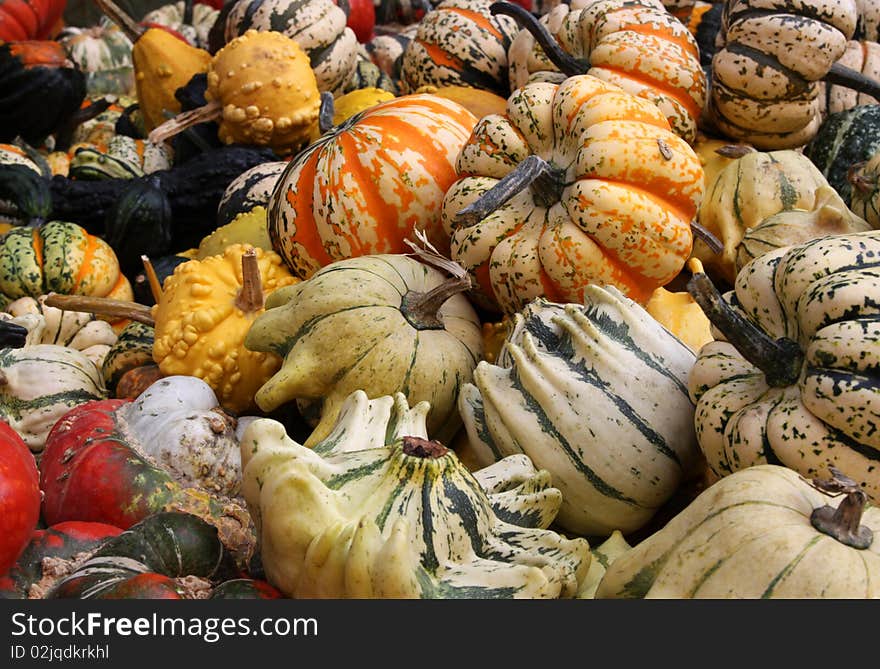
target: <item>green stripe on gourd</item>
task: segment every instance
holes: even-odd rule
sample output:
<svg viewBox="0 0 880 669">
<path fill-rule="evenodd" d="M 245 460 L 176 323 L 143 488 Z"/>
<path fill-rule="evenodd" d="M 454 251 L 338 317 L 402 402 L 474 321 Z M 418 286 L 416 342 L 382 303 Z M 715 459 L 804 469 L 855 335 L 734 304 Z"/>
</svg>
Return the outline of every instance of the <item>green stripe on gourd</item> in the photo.
<svg viewBox="0 0 880 669">
<path fill-rule="evenodd" d="M 166 143 L 156 144 L 151 142 L 122 135 L 115 135 L 108 144 L 106 150 L 95 148 L 78 148 L 70 162 L 69 177 L 77 179 L 128 179 L 142 176 L 160 170 L 170 169 L 172 165 L 173 153 Z"/>
<path fill-rule="evenodd" d="M 104 16 L 98 25 L 90 28 L 66 27 L 57 38 L 64 48 L 70 58 L 85 74 L 87 92 L 91 95 L 113 94 L 126 95 L 134 93 L 134 71 L 132 61 L 132 43 L 121 29 Z"/>
<path fill-rule="evenodd" d="M 154 336 L 154 327 L 133 320 L 123 328 L 116 341 L 111 347 L 104 359 L 101 370 L 103 379 L 108 389 L 114 389 L 124 373 L 133 368 L 153 362 L 152 351 Z"/>
<path fill-rule="evenodd" d="M 615 290 L 591 286 L 586 290 L 584 304 L 559 305 L 539 298 L 516 315 L 496 366 L 482 361 L 474 372 L 474 384 L 465 384 L 459 398 L 459 410 L 479 461 L 489 461 L 501 454 L 526 453 L 541 469 L 547 469 L 564 496 L 558 520 L 560 526 L 579 534 L 606 535 L 617 529 L 627 532 L 639 529 L 674 492 L 680 482 L 690 475 L 699 457 L 693 428 L 694 406 L 688 397 L 686 380 L 695 355 L 636 304 Z"/>
<path fill-rule="evenodd" d="M 204 49 L 209 49 L 209 33 L 219 14 L 219 10 L 206 3 L 194 3 L 191 8 L 191 17 L 186 17 L 185 1 L 179 0 L 162 6 L 144 15 L 141 21 L 145 23 L 157 23 L 177 31 L 182 34 L 191 45 Z"/>
</svg>

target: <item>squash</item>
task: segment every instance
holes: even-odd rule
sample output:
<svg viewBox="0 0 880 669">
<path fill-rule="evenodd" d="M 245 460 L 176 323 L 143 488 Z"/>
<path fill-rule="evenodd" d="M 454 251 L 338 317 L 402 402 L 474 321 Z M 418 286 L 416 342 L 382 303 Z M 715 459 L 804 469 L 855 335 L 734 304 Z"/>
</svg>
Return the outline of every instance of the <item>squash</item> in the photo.
<svg viewBox="0 0 880 669">
<path fill-rule="evenodd" d="M 68 169 L 67 176 L 82 180 L 115 178 L 128 179 L 172 168 L 173 150 L 167 144 L 155 144 L 146 140 L 136 139 L 123 135 L 116 135 L 109 140 L 105 148 L 95 147 L 81 147 L 74 150 Z"/>
<path fill-rule="evenodd" d="M 101 365 L 101 373 L 108 391 L 115 393 L 116 386 L 126 372 L 152 362 L 152 351 L 154 339 L 154 327 L 137 321 L 130 321 L 119 333 L 115 343 L 111 345 Z"/>
<path fill-rule="evenodd" d="M 202 49 L 208 50 L 208 34 L 218 17 L 219 10 L 207 4 L 200 2 L 193 3 L 192 0 L 179 0 L 164 5 L 145 14 L 140 22 L 147 24 L 157 24 L 171 29 L 182 35 L 190 45 Z"/>
<path fill-rule="evenodd" d="M 880 123 L 880 104 L 869 104 L 859 106 L 830 115 L 823 121 L 814 138 L 804 147 L 803 152 L 818 168 L 832 186 L 840 195 L 848 207 L 851 201 L 851 186 L 847 176 L 852 165 L 867 160 L 880 150 L 880 134 L 876 131 Z"/>
<path fill-rule="evenodd" d="M 184 511 L 195 514 L 218 528 L 222 542 L 239 558 L 249 558 L 254 549 L 253 527 L 240 497 L 241 477 L 239 439 L 247 419 L 236 420 L 221 409 L 216 396 L 207 384 L 195 377 L 169 376 L 157 381 L 134 400 L 116 399 L 84 403 L 62 416 L 50 431 L 41 462 L 41 488 L 44 493 L 42 514 L 48 524 L 71 520 L 107 523 L 125 529 L 161 511 Z"/>
<path fill-rule="evenodd" d="M 52 209 L 51 194 L 45 179 L 37 172 L 23 164 L 14 162 L 9 164 L 0 164 L 0 197 L 5 205 L 8 216 L 7 220 L 16 225 L 27 225 L 33 227 L 43 224 L 51 214 Z"/>
<path fill-rule="evenodd" d="M 395 94 L 387 90 L 374 87 L 367 87 L 357 89 L 342 95 L 333 102 L 333 125 L 339 125 L 356 114 L 378 104 L 396 98 Z"/>
<path fill-rule="evenodd" d="M 829 477 L 831 466 L 849 473 L 874 500 L 880 495 L 880 477 L 875 454 L 880 447 L 880 433 L 875 429 L 880 395 L 877 378 L 880 349 L 880 288 L 876 269 L 880 255 L 880 231 L 827 236 L 767 253 L 745 266 L 737 276 L 734 293 L 722 297 L 704 273 L 695 271 L 687 288 L 707 314 L 720 336 L 702 348 L 688 379 L 688 391 L 696 406 L 695 423 L 699 445 L 712 472 L 719 477 L 761 463 L 786 465 L 806 477 Z"/>
<path fill-rule="evenodd" d="M 37 344 L 17 349 L 0 349 L 0 420 L 6 421 L 22 438 L 32 452 L 38 453 L 43 450 L 48 434 L 56 422 L 71 408 L 90 401 L 105 398 L 107 393 L 98 368 L 84 353 L 68 347 L 51 344 Z"/>
<path fill-rule="evenodd" d="M 569 4 L 558 4 L 538 22 L 531 14 L 511 2 L 493 3 L 493 13 L 511 14 L 523 26 L 510 48 L 510 91 L 535 81 L 561 82 L 568 76 L 588 74 L 619 86 L 631 94 L 654 103 L 661 109 L 673 131 L 688 142 L 693 143 L 707 96 L 706 76 L 701 67 L 697 42 L 682 22 L 666 11 L 659 0 L 583 0 Z"/>
<path fill-rule="evenodd" d="M 847 43 L 845 52 L 837 62 L 871 79 L 880 80 L 880 44 L 873 42 L 851 40 Z M 867 93 L 857 91 L 847 87 L 823 82 L 820 89 L 821 114 L 832 114 L 862 105 L 873 104 L 880 104 L 880 99 Z"/>
<path fill-rule="evenodd" d="M 459 178 L 446 190 L 441 211 L 443 225 L 451 239 L 451 258 L 468 270 L 479 288 L 470 295 L 482 307 L 511 314 L 539 295 L 554 301 L 579 302 L 586 286 L 592 283 L 614 285 L 636 301 L 645 302 L 657 286 L 665 285 L 681 271 L 693 245 L 691 225 L 703 195 L 704 177 L 698 156 L 686 142 L 671 131 L 665 116 L 656 105 L 590 75 L 569 76 L 562 84 L 532 83 L 518 89 L 509 97 L 505 115 L 488 115 L 479 121 L 455 162 Z"/>
<path fill-rule="evenodd" d="M 432 245 L 445 255 L 449 249 L 448 237 L 441 224 L 440 209 L 444 194 L 456 177 L 454 162 L 477 120 L 464 106 L 436 95 L 412 94 L 379 103 L 332 129 L 293 158 L 276 185 L 269 202 L 269 233 L 275 250 L 297 277 L 306 278 L 332 262 L 362 255 L 409 253 L 404 240 L 411 237 L 415 228 L 424 232 Z"/>
<path fill-rule="evenodd" d="M 162 255 L 170 251 L 172 240 L 173 216 L 170 202 L 159 186 L 159 180 L 155 176 L 142 179 L 135 179 L 108 213 L 105 230 L 105 239 L 114 251 L 123 272 L 131 277 L 143 264 L 142 259 L 145 255 L 150 256 Z"/>
<path fill-rule="evenodd" d="M 718 174 L 728 165 L 740 157 L 751 148 L 746 145 L 733 145 L 727 140 L 698 133 L 697 138 L 693 145 L 703 167 L 705 183 L 705 190 L 708 192 Z"/>
<path fill-rule="evenodd" d="M 589 571 L 577 595 L 577 599 L 593 599 L 603 578 L 611 564 L 621 556 L 626 554 L 632 547 L 627 542 L 620 531 L 615 530 L 602 544 L 591 549 L 592 558 Z"/>
<path fill-rule="evenodd" d="M 186 262 L 176 267 L 173 274 L 164 281 L 162 296 L 151 311 L 155 321 L 154 360 L 165 375 L 190 375 L 204 379 L 216 393 L 223 408 L 237 413 L 254 408 L 254 396 L 263 384 L 278 371 L 282 360 L 273 352 L 248 350 L 243 343 L 253 322 L 264 310 L 264 298 L 278 289 L 298 282 L 283 265 L 280 257 L 273 252 L 238 244 L 226 248 L 223 254 Z"/>
<path fill-rule="evenodd" d="M 278 31 L 298 43 L 305 53 L 313 71 L 319 92 L 330 92 L 335 96 L 340 95 L 356 67 L 358 46 L 357 37 L 351 28 L 347 27 L 347 18 L 344 11 L 331 0 L 305 0 L 292 3 L 287 0 L 232 0 L 233 6 L 228 12 L 225 23 L 225 39 L 227 43 L 251 30 L 264 31 Z"/>
<path fill-rule="evenodd" d="M 365 54 L 358 50 L 356 64 L 348 80 L 342 90 L 343 94 L 365 88 L 376 88 L 391 93 L 393 97 L 400 92 L 397 80 L 393 79 L 384 72 Z"/>
<path fill-rule="evenodd" d="M 268 161 L 245 170 L 228 184 L 217 207 L 216 224 L 218 228 L 231 222 L 241 214 L 246 213 L 258 206 L 266 207 L 272 191 L 287 165 L 287 161 Z"/>
<path fill-rule="evenodd" d="M 452 100 L 467 108 L 478 119 L 490 114 L 503 114 L 507 104 L 506 98 L 487 90 L 459 85 L 448 85 L 440 86 L 426 85 L 418 88 L 415 92 L 432 94 Z"/>
<path fill-rule="evenodd" d="M 267 231 L 267 213 L 265 207 L 257 206 L 252 209 L 235 217 L 231 222 L 218 228 L 214 232 L 202 239 L 195 254 L 194 259 L 202 260 L 213 255 L 222 255 L 228 247 L 234 244 L 246 244 L 267 251 L 272 251 L 272 244 Z"/>
<path fill-rule="evenodd" d="M 104 16 L 97 25 L 89 28 L 66 26 L 56 38 L 64 48 L 70 58 L 84 72 L 87 95 L 133 95 L 135 91 L 134 70 L 132 60 L 132 43 L 122 30 Z"/>
<path fill-rule="evenodd" d="M 556 523 L 577 535 L 609 535 L 614 529 L 626 533 L 640 529 L 673 494 L 681 482 L 694 474 L 700 458 L 693 427 L 694 407 L 687 393 L 687 378 L 695 359 L 695 354 L 637 304 L 611 287 L 587 286 L 582 304 L 557 304 L 539 298 L 513 316 L 513 327 L 495 365 L 482 361 L 474 372 L 474 382 L 463 385 L 457 401 L 471 444 L 475 446 L 483 464 L 522 451 L 540 468 L 548 471 L 564 498 Z"/>
<path fill-rule="evenodd" d="M 714 340 L 711 330 L 711 323 L 690 294 L 686 291 L 678 292 L 671 291 L 661 286 L 656 289 L 645 305 L 646 311 L 665 328 L 691 349 L 696 354 L 707 343 Z"/>
<path fill-rule="evenodd" d="M 851 206 L 853 213 L 865 219 L 870 226 L 876 229 L 880 228 L 880 149 L 869 160 L 855 164 L 850 168 L 847 178 L 851 185 Z"/>
<path fill-rule="evenodd" d="M 443 0 L 419 22 L 416 34 L 406 47 L 401 60 L 401 85 L 403 93 L 415 93 L 421 86 L 430 85 L 439 87 L 457 85 L 486 90 L 505 97 L 509 93 L 507 52 L 518 30 L 516 22 L 509 17 L 490 13 L 491 0 Z"/>
<path fill-rule="evenodd" d="M 16 561 L 27 545 L 39 519 L 41 496 L 39 486 L 39 472 L 33 455 L 16 431 L 6 422 L 0 420 L 0 576 L 4 575 Z"/>
<path fill-rule="evenodd" d="M 736 256 L 746 230 L 756 227 L 761 221 L 779 212 L 795 210 L 812 211 L 817 207 L 817 193 L 829 184 L 817 167 L 802 153 L 792 150 L 763 152 L 742 147 L 738 158 L 718 172 L 714 182 L 706 187 L 706 196 L 701 203 L 698 216 L 699 223 L 724 243 L 722 251 L 716 254 L 702 239 L 696 239 L 692 255 L 702 261 L 708 271 L 731 286 L 736 278 Z"/>
<path fill-rule="evenodd" d="M 818 488 L 789 469 L 768 463 L 740 471 L 712 485 L 662 529 L 611 563 L 598 588 L 596 598 L 724 599 L 815 598 L 846 599 L 877 598 L 880 573 L 880 510 L 865 506 L 864 496 L 844 478 Z M 873 542 L 857 539 L 873 531 Z M 828 497 L 843 492 L 844 496 L 836 501 Z"/>
<path fill-rule="evenodd" d="M 271 411 L 292 400 L 317 400 L 321 402 L 320 422 L 306 442 L 307 447 L 326 437 L 337 418 L 342 402 L 355 390 L 364 390 L 371 398 L 402 392 L 412 404 L 427 400 L 433 408 L 428 430 L 446 439 L 460 426 L 455 404 L 459 387 L 468 380 L 482 353 L 479 318 L 462 293 L 469 283 L 459 277 L 446 278 L 441 271 L 404 255 L 377 254 L 331 263 L 303 282 L 275 292 L 267 300 L 265 313 L 255 319 L 243 343 L 247 349 L 284 357 L 283 365 L 256 393 L 256 404 L 264 411 Z"/>
<path fill-rule="evenodd" d="M 409 407 L 401 394 L 395 397 L 393 414 L 391 396 L 382 398 L 385 408 L 382 414 L 363 409 L 363 393 L 356 393 L 346 402 L 330 437 L 309 449 L 289 439 L 281 422 L 259 418 L 248 425 L 242 437 L 243 491 L 260 532 L 262 561 L 269 581 L 290 598 L 551 598 L 576 596 L 591 559 L 587 540 L 569 539 L 544 528 L 518 525 L 502 519 L 493 508 L 489 494 L 446 446 L 413 433 L 420 431 L 406 420 Z M 423 415 L 430 407 L 422 404 L 412 410 Z"/>
</svg>

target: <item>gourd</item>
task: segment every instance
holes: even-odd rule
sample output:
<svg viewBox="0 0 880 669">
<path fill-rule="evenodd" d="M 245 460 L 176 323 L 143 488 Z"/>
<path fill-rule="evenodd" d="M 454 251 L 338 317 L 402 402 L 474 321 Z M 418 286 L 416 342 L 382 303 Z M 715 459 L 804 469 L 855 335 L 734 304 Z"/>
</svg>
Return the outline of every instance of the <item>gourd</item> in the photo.
<svg viewBox="0 0 880 669">
<path fill-rule="evenodd" d="M 870 226 L 876 229 L 880 227 L 880 149 L 869 160 L 853 165 L 848 173 L 848 179 L 852 187 L 851 192 L 851 206 L 853 213 L 865 219 Z"/>
<path fill-rule="evenodd" d="M 513 316 L 513 325 L 496 364 L 481 362 L 474 371 L 474 381 L 463 385 L 457 403 L 470 441 L 483 464 L 516 453 L 525 453 L 539 468 L 547 470 L 564 497 L 556 523 L 574 534 L 609 536 L 615 529 L 627 534 L 642 527 L 695 470 L 700 458 L 693 427 L 694 407 L 688 395 L 687 378 L 695 359 L 694 353 L 639 306 L 612 287 L 587 286 L 582 304 L 557 304 L 539 298 Z"/>
<path fill-rule="evenodd" d="M 101 370 L 105 385 L 109 391 L 114 392 L 122 376 L 130 370 L 153 362 L 152 353 L 154 338 L 154 327 L 137 321 L 131 321 L 119 332 L 116 342 L 112 344 L 101 365 Z"/>
<path fill-rule="evenodd" d="M 162 296 L 151 311 L 155 321 L 154 360 L 165 375 L 190 375 L 204 379 L 216 393 L 223 408 L 237 413 L 255 408 L 254 395 L 281 367 L 281 358 L 274 352 L 248 350 L 243 344 L 249 329 L 263 311 L 266 296 L 297 281 L 283 265 L 280 257 L 273 252 L 234 243 L 223 254 L 186 262 L 176 267 L 173 274 L 164 281 Z"/>
<path fill-rule="evenodd" d="M 254 166 L 244 171 L 229 183 L 221 198 L 217 208 L 216 221 L 218 227 L 228 224 L 241 214 L 246 213 L 258 206 L 266 207 L 271 193 L 282 173 L 287 165 L 287 161 L 269 161 Z"/>
<path fill-rule="evenodd" d="M 431 408 L 426 402 L 411 408 L 401 396 L 383 398 L 382 413 L 363 409 L 364 394 L 356 392 L 349 398 L 330 436 L 310 449 L 289 439 L 281 422 L 259 418 L 248 425 L 242 437 L 243 492 L 260 533 L 263 564 L 269 581 L 289 597 L 374 598 L 550 598 L 575 596 L 590 566 L 589 544 L 583 539 L 568 539 L 550 530 L 503 520 L 493 507 L 490 494 L 447 447 L 425 438 L 423 416 Z M 521 511 L 545 497 L 526 490 L 515 494 Z M 542 489 L 547 485 L 546 473 L 538 473 Z"/>
<path fill-rule="evenodd" d="M 450 100 L 429 94 L 412 94 L 379 103 L 332 129 L 293 158 L 276 184 L 269 202 L 268 228 L 273 247 L 296 276 L 305 279 L 332 262 L 363 255 L 408 253 L 409 249 L 404 242 L 417 229 L 424 232 L 429 242 L 445 255 L 450 247 L 441 223 L 440 208 L 444 194 L 456 178 L 455 161 L 477 120 L 466 108 Z"/>
<path fill-rule="evenodd" d="M 131 95 L 135 93 L 135 83 L 132 59 L 132 43 L 122 30 L 104 16 L 96 26 L 89 28 L 66 26 L 56 38 L 64 48 L 70 58 L 84 72 L 87 95 L 113 94 L 118 95 Z"/>
<path fill-rule="evenodd" d="M 656 320 L 696 354 L 707 343 L 714 339 L 711 330 L 711 323 L 690 294 L 686 291 L 678 292 L 668 290 L 664 287 L 657 287 L 645 305 L 645 310 Z"/>
<path fill-rule="evenodd" d="M 165 144 L 157 144 L 144 140 L 121 135 L 116 135 L 110 139 L 105 148 L 97 147 L 80 147 L 75 150 L 70 161 L 67 175 L 72 178 L 82 180 L 116 178 L 127 179 L 143 176 L 157 171 L 171 169 L 173 160 L 173 150 Z"/>
<path fill-rule="evenodd" d="M 20 437 L 10 425 L 0 419 L 0 576 L 4 575 L 16 561 L 27 545 L 39 519 L 40 505 L 39 474 L 34 457 Z"/>
<path fill-rule="evenodd" d="M 469 110 L 478 119 L 490 114 L 505 112 L 507 102 L 506 98 L 487 90 L 460 85 L 448 85 L 440 86 L 426 85 L 419 88 L 414 92 L 421 93 L 428 93 L 444 97 L 457 102 Z"/>
<path fill-rule="evenodd" d="M 712 184 L 708 185 L 698 213 L 699 223 L 723 243 L 721 253 L 716 253 L 700 239 L 695 240 L 693 256 L 701 260 L 705 267 L 720 279 L 732 285 L 736 276 L 736 256 L 746 230 L 756 227 L 761 221 L 779 212 L 794 210 L 813 211 L 817 204 L 816 194 L 829 184 L 818 168 L 802 153 L 792 150 L 763 152 L 740 146 L 738 157 L 719 172 Z"/>
<path fill-rule="evenodd" d="M 263 411 L 272 411 L 287 402 L 309 400 L 321 402 L 320 422 L 306 442 L 307 447 L 326 437 L 337 418 L 342 403 L 354 390 L 364 390 L 371 398 L 402 392 L 412 404 L 427 400 L 433 408 L 427 429 L 447 439 L 460 426 L 455 403 L 459 387 L 468 380 L 482 353 L 479 317 L 462 293 L 469 284 L 459 276 L 448 278 L 439 270 L 404 255 L 377 254 L 344 260 L 326 266 L 308 279 L 268 296 L 265 312 L 254 321 L 244 341 L 245 348 L 284 357 L 282 367 L 257 390 L 255 401 Z"/>
<path fill-rule="evenodd" d="M 169 28 L 183 35 L 189 44 L 201 49 L 208 49 L 208 34 L 219 14 L 219 10 L 208 4 L 198 2 L 194 4 L 191 0 L 180 0 L 162 6 L 145 14 L 142 19 L 142 23 L 151 24 L 158 24 Z"/>
<path fill-rule="evenodd" d="M 705 274 L 696 270 L 687 287 L 721 335 L 702 348 L 688 378 L 689 395 L 696 405 L 695 426 L 700 447 L 712 472 L 720 477 L 750 466 L 766 463 L 786 465 L 808 478 L 829 476 L 831 466 L 848 473 L 871 498 L 880 496 L 880 476 L 873 453 L 880 447 L 880 435 L 875 428 L 880 397 L 877 380 L 880 329 L 880 288 L 876 270 L 880 248 L 880 231 L 830 235 L 767 253 L 745 266 L 737 276 L 734 292 L 722 297 Z"/>
<path fill-rule="evenodd" d="M 218 138 L 226 144 L 238 143 L 269 146 L 278 154 L 290 153 L 306 142 L 312 127 L 317 121 L 320 103 L 317 83 L 306 53 L 296 41 L 279 32 L 250 30 L 230 42 L 214 55 L 208 66 L 206 99 L 207 105 L 183 113 L 151 131 L 149 138 L 154 144 L 163 141 L 193 124 L 219 118 Z"/>
<path fill-rule="evenodd" d="M 143 256 L 160 255 L 170 251 L 173 235 L 173 213 L 169 200 L 160 187 L 158 177 L 132 180 L 131 184 L 109 211 L 106 220 L 104 236 L 116 255 L 123 272 L 130 276 L 141 266 Z"/>
<path fill-rule="evenodd" d="M 364 53 L 359 49 L 355 66 L 352 71 L 351 75 L 342 90 L 343 94 L 366 88 L 375 88 L 391 93 L 393 97 L 400 92 L 399 82 L 385 73 Z"/>
<path fill-rule="evenodd" d="M 229 223 L 218 228 L 214 232 L 202 239 L 195 254 L 194 259 L 202 260 L 213 255 L 221 255 L 230 246 L 234 244 L 247 244 L 266 251 L 272 251 L 272 244 L 267 231 L 267 213 L 265 207 L 257 206 L 252 209 L 238 215 Z"/>
<path fill-rule="evenodd" d="M 880 135 L 876 132 L 880 119 L 880 104 L 869 104 L 855 107 L 851 109 L 829 115 L 823 122 L 812 141 L 804 147 L 803 152 L 818 168 L 849 207 L 851 200 L 851 185 L 846 177 L 852 165 L 869 159 L 872 155 L 880 150 Z"/>
<path fill-rule="evenodd" d="M 460 85 L 489 91 L 504 96 L 508 94 L 508 50 L 518 30 L 516 22 L 509 17 L 490 13 L 491 0 L 443 0 L 419 22 L 415 36 L 407 45 L 402 55 L 400 79 L 403 93 L 412 93 L 424 85 L 439 86 Z"/>
<path fill-rule="evenodd" d="M 880 44 L 873 42 L 852 40 L 847 42 L 846 49 L 837 63 L 860 73 L 869 79 L 880 80 Z M 858 106 L 863 105 L 880 103 L 880 99 L 867 93 L 856 91 L 844 86 L 823 83 L 820 92 L 822 115 L 832 114 Z"/>
<path fill-rule="evenodd" d="M 106 398 L 106 391 L 98 368 L 84 353 L 68 347 L 51 344 L 36 344 L 17 349 L 9 348 L 0 349 L 0 420 L 6 421 L 22 438 L 32 452 L 38 453 L 43 450 L 48 433 L 56 422 L 71 408 L 90 401 Z"/>
<path fill-rule="evenodd" d="M 125 529 L 161 511 L 184 511 L 195 514 L 218 528 L 222 542 L 240 559 L 249 558 L 254 548 L 253 528 L 240 496 L 240 467 L 239 438 L 248 419 L 236 420 L 221 409 L 216 396 L 207 384 L 192 376 L 168 376 L 157 381 L 134 400 L 114 399 L 85 403 L 60 418 L 49 434 L 41 462 L 41 487 L 44 493 L 43 516 L 49 525 L 70 520 L 107 523 Z"/>
<path fill-rule="evenodd" d="M 336 96 L 341 94 L 356 65 L 358 45 L 357 37 L 352 29 L 348 27 L 346 13 L 331 0 L 309 0 L 293 3 L 283 0 L 235 0 L 225 19 L 225 39 L 227 43 L 251 30 L 264 31 L 277 31 L 296 41 L 305 53 L 313 71 L 319 92 L 329 92 Z"/>
<path fill-rule="evenodd" d="M 52 209 L 51 194 L 43 177 L 31 167 L 19 162 L 12 162 L 8 164 L 0 164 L 0 197 L 9 215 L 7 220 L 16 225 L 27 225 L 33 227 L 41 225 L 50 217 Z"/>
<path fill-rule="evenodd" d="M 30 40 L 36 39 L 43 40 L 51 38 L 51 32 L 62 15 L 66 4 L 65 0 L 42 0 L 35 2 L 30 2 L 23 0 L 6 0 L 0 6 L 0 40 L 5 41 Z"/>
<path fill-rule="evenodd" d="M 658 106 L 590 75 L 576 75 L 559 84 L 536 82 L 512 92 L 504 115 L 490 115 L 480 120 L 456 160 L 458 179 L 446 190 L 441 211 L 443 225 L 451 239 L 451 258 L 469 271 L 478 288 L 470 296 L 484 308 L 513 314 L 537 296 L 564 302 L 580 302 L 584 288 L 592 283 L 614 285 L 636 301 L 645 302 L 657 286 L 665 285 L 681 271 L 694 243 L 691 225 L 703 196 L 704 178 L 699 158 L 685 141 L 673 133 Z"/>
<path fill-rule="evenodd" d="M 513 15 L 524 29 L 520 31 L 510 49 L 510 91 L 534 81 L 560 83 L 568 76 L 588 74 L 621 87 L 629 93 L 654 103 L 661 109 L 673 131 L 688 142 L 693 142 L 707 96 L 706 76 L 700 65 L 698 48 L 694 38 L 682 22 L 666 11 L 659 0 L 581 0 L 570 5 L 562 4 L 555 7 L 538 22 L 531 14 L 511 2 L 497 2 L 492 5 L 492 12 Z"/>
<path fill-rule="evenodd" d="M 880 531 L 880 512 L 874 507 L 865 507 L 864 494 L 843 475 L 831 482 L 803 480 L 796 472 L 773 464 L 762 464 L 734 473 L 711 486 L 659 531 L 618 558 L 607 569 L 596 594 L 597 598 L 725 599 L 814 598 L 847 599 L 879 597 L 880 553 L 876 536 Z"/>
</svg>

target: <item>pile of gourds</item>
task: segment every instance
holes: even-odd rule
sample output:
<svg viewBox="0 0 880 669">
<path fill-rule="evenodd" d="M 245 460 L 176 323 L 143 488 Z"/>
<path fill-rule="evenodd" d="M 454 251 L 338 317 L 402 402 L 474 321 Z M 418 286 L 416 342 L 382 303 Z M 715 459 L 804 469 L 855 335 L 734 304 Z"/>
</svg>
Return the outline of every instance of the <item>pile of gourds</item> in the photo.
<svg viewBox="0 0 880 669">
<path fill-rule="evenodd" d="M 559 5 L 462 0 L 433 3 L 232 0 L 220 8 L 184 0 L 132 17 L 110 0 L 94 0 L 104 16 L 98 25 L 64 25 L 64 3 L 27 4 L 34 16 L 0 2 L 0 480 L 0 598 L 357 598 L 880 597 L 880 271 L 880 49 L 875 6 L 851 0 L 680 2 L 653 0 L 577 0 Z"/>
</svg>

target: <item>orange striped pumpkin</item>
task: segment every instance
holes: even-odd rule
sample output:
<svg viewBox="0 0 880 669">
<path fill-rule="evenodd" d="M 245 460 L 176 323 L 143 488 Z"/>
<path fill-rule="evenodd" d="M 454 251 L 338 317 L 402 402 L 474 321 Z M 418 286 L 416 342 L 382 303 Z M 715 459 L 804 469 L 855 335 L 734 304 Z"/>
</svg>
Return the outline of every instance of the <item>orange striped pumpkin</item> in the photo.
<svg viewBox="0 0 880 669">
<path fill-rule="evenodd" d="M 456 180 L 455 159 L 478 120 L 470 111 L 454 101 L 431 94 L 411 94 L 374 105 L 332 129 L 290 161 L 278 181 L 269 200 L 268 229 L 274 250 L 280 254 L 295 275 L 304 279 L 331 262 L 364 255 L 410 253 L 403 240 L 414 239 L 413 228 L 420 229 L 441 252 L 448 252 L 449 243 L 440 221 L 440 208 L 445 191 Z"/>
<path fill-rule="evenodd" d="M 516 90 L 509 98 L 506 113 L 482 118 L 458 158 L 457 168 L 462 177 L 448 189 L 442 208 L 442 223 L 451 236 L 451 257 L 467 269 L 480 286 L 473 298 L 483 306 L 512 314 L 540 295 L 556 302 L 581 302 L 584 289 L 590 283 L 614 285 L 637 302 L 646 303 L 656 287 L 665 285 L 682 270 L 694 244 L 691 226 L 704 192 L 703 168 L 695 151 L 671 130 L 665 116 L 654 104 L 590 75 L 576 75 L 559 84 L 538 81 Z M 545 174 L 490 211 L 479 211 L 481 196 L 537 158 L 547 163 Z"/>
</svg>

